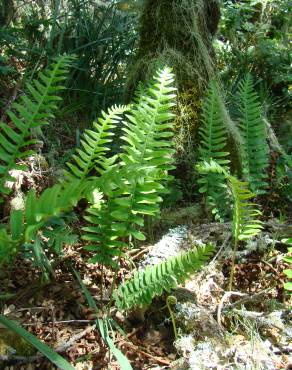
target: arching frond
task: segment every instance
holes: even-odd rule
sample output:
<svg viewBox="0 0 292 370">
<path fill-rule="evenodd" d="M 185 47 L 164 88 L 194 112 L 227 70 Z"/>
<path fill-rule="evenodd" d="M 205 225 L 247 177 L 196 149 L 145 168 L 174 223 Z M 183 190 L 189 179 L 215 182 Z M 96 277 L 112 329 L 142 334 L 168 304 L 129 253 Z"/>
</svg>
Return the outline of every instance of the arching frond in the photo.
<svg viewBox="0 0 292 370">
<path fill-rule="evenodd" d="M 61 98 L 57 96 L 58 92 L 64 88 L 62 84 L 66 76 L 72 57 L 67 56 L 63 56 L 56 59 L 49 68 L 39 74 L 39 79 L 27 84 L 26 87 L 27 93 L 21 96 L 19 100 L 12 105 L 12 109 L 8 111 L 8 115 L 13 125 L 0 122 L 0 192 L 7 193 L 10 191 L 6 186 L 6 180 L 15 181 L 9 174 L 9 171 L 13 169 L 23 169 L 23 166 L 18 165 L 17 161 L 24 158 L 34 152 L 28 148 L 37 141 L 31 138 L 34 131 L 40 130 L 43 125 L 47 124 L 49 119 L 53 118 L 53 113 L 56 108 L 56 102 Z"/>
<path fill-rule="evenodd" d="M 192 274 L 200 268 L 210 257 L 214 249 L 212 245 L 194 247 L 189 251 L 170 258 L 160 263 L 153 266 L 149 266 L 144 270 L 139 270 L 135 272 L 132 278 L 121 285 L 114 293 L 115 302 L 117 307 L 121 310 L 129 310 L 134 307 L 141 307 L 150 304 L 155 296 L 160 296 L 164 291 L 168 292 L 177 287 L 177 284 L 182 283 Z"/>
</svg>

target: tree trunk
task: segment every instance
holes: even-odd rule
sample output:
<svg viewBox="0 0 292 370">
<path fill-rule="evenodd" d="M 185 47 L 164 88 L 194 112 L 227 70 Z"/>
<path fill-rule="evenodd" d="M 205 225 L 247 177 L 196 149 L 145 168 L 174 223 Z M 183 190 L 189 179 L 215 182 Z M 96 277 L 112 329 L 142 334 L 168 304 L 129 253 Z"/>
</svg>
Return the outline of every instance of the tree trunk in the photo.
<svg viewBox="0 0 292 370">
<path fill-rule="evenodd" d="M 172 67 L 175 73 L 178 90 L 177 112 L 175 124 L 175 139 L 177 155 L 177 176 L 184 179 L 184 183 L 193 181 L 185 174 L 193 173 L 193 162 L 194 142 L 197 133 L 202 96 L 210 79 L 215 77 L 213 62 L 214 53 L 212 47 L 212 38 L 216 32 L 220 16 L 219 0 L 145 0 L 144 6 L 140 20 L 140 41 L 136 61 L 130 71 L 128 82 L 126 100 L 129 101 L 132 97 L 138 83 L 150 80 L 158 67 L 167 66 Z"/>
<path fill-rule="evenodd" d="M 13 0 L 0 0 L 0 27 L 4 27 L 9 25 L 9 24 L 12 19 L 14 11 L 14 5 Z"/>
</svg>

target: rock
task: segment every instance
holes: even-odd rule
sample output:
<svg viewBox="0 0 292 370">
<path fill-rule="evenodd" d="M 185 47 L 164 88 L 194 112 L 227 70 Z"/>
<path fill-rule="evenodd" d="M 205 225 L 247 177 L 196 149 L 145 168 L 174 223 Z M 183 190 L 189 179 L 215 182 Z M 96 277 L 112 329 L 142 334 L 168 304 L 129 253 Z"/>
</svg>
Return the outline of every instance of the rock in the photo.
<svg viewBox="0 0 292 370">
<path fill-rule="evenodd" d="M 139 269 L 144 268 L 149 265 L 154 265 L 163 261 L 170 257 L 174 256 L 183 251 L 183 244 L 186 239 L 188 234 L 188 230 L 186 226 L 178 226 L 178 227 L 171 229 L 154 245 L 152 247 L 150 251 L 146 256 L 139 264 Z"/>
<path fill-rule="evenodd" d="M 191 334 L 195 340 L 204 340 L 209 337 L 211 338 L 215 338 L 220 342 L 224 341 L 224 337 L 223 333 L 216 320 L 212 317 L 212 312 L 203 307 L 198 305 L 194 303 L 187 302 L 185 303 L 180 303 L 176 304 L 176 318 L 178 326 L 182 328 L 184 334 Z"/>
</svg>

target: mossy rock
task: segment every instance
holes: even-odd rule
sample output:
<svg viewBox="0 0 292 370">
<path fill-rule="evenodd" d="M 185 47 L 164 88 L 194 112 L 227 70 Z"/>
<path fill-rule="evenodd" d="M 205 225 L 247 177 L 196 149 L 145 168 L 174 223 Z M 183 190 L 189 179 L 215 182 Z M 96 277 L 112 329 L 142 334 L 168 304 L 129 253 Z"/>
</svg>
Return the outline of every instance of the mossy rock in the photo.
<svg viewBox="0 0 292 370">
<path fill-rule="evenodd" d="M 21 356 L 31 356 L 35 354 L 37 350 L 21 337 L 15 333 L 7 329 L 0 329 L 0 355 L 6 355 L 10 353 Z"/>
</svg>

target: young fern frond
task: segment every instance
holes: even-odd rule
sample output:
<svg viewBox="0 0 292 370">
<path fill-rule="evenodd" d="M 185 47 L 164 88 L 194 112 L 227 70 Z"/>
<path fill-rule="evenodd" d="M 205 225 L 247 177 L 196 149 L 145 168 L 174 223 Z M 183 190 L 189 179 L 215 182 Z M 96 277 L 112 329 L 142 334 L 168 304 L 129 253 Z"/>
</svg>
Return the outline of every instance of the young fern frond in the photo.
<svg viewBox="0 0 292 370">
<path fill-rule="evenodd" d="M 214 81 L 210 83 L 209 89 L 203 103 L 202 123 L 199 130 L 199 134 L 201 138 L 199 150 L 199 159 L 202 161 L 216 160 L 221 166 L 227 167 L 230 161 L 228 158 L 230 153 L 226 151 L 227 137 L 227 128 L 225 122 L 225 116 L 222 110 L 222 103 L 216 83 Z M 226 186 L 223 175 L 219 173 L 205 173 L 198 181 L 200 186 L 199 191 L 202 193 L 206 193 L 207 204 L 212 208 L 212 212 L 215 216 L 215 218 L 222 221 L 227 209 L 227 197 Z"/>
<path fill-rule="evenodd" d="M 114 135 L 112 131 L 120 120 L 122 114 L 129 108 L 126 106 L 114 106 L 107 112 L 109 113 L 102 112 L 102 117 L 98 118 L 98 122 L 93 122 L 93 130 L 86 129 L 81 142 L 82 149 L 77 149 L 75 155 L 73 155 L 73 163 L 69 162 L 67 165 L 70 171 L 66 171 L 66 175 L 67 179 L 77 179 L 81 180 L 87 177 L 94 168 L 97 172 L 101 172 L 106 168 L 109 163 L 105 155 L 110 150 L 107 145 L 112 142 L 111 137 Z"/>
<path fill-rule="evenodd" d="M 242 148 L 243 162 L 242 166 L 243 170 L 244 178 L 250 185 L 252 191 L 257 194 L 263 194 L 267 185 L 266 181 L 269 156 L 269 147 L 267 141 L 267 136 L 265 124 L 262 116 L 261 107 L 257 93 L 254 91 L 252 77 L 248 74 L 244 80 L 239 85 L 239 89 L 238 93 L 240 117 L 239 126 L 242 137 L 243 135 L 244 142 Z"/>
<path fill-rule="evenodd" d="M 127 119 L 124 123 L 122 140 L 124 141 L 123 152 L 119 155 L 117 164 L 103 173 L 98 182 L 100 190 L 104 194 L 107 201 L 103 203 L 99 211 L 89 208 L 86 218 L 92 225 L 83 229 L 85 233 L 83 239 L 93 242 L 86 248 L 97 253 L 90 261 L 115 266 L 116 262 L 112 257 L 121 255 L 122 248 L 127 245 L 129 238 L 144 240 L 146 236 L 139 230 L 144 224 L 144 215 L 156 215 L 159 211 L 159 203 L 163 200 L 160 196 L 164 189 L 162 182 L 168 178 L 167 171 L 172 168 L 172 156 L 174 152 L 171 147 L 172 125 L 170 121 L 173 116 L 169 109 L 174 105 L 173 100 L 175 90 L 172 86 L 173 76 L 167 68 L 158 73 L 154 82 L 148 90 L 148 94 L 140 98 L 138 102 L 130 107 Z"/>
<path fill-rule="evenodd" d="M 209 244 L 210 245 L 194 247 L 190 251 L 184 252 L 167 260 L 153 266 L 149 266 L 142 270 L 136 271 L 131 279 L 122 284 L 114 293 L 114 297 L 117 308 L 121 310 L 129 310 L 135 307 L 141 307 L 150 304 L 154 297 L 162 295 L 164 291 L 169 292 L 177 287 L 177 284 L 183 283 L 191 274 L 200 269 L 203 264 L 209 259 L 214 250 L 213 246 Z"/>
<path fill-rule="evenodd" d="M 13 169 L 23 169 L 23 166 L 18 165 L 16 162 L 34 152 L 27 147 L 37 142 L 30 137 L 53 117 L 53 111 L 56 110 L 56 102 L 61 99 L 56 94 L 63 88 L 62 83 L 66 76 L 72 57 L 66 56 L 62 56 L 57 59 L 49 68 L 39 74 L 39 79 L 27 84 L 26 87 L 28 93 L 20 97 L 19 101 L 12 104 L 12 110 L 8 111 L 8 115 L 13 125 L 0 122 L 0 192 L 10 193 L 5 184 L 7 180 L 14 181 L 13 177 L 9 176 L 9 171 Z"/>
</svg>

